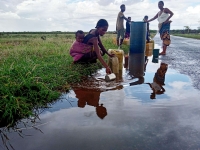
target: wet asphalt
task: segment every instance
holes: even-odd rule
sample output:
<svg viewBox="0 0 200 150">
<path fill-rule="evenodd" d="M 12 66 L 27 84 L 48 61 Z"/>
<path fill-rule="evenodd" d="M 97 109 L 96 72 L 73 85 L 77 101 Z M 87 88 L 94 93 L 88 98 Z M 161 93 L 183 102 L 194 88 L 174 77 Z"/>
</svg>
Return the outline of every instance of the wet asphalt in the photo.
<svg viewBox="0 0 200 150">
<path fill-rule="evenodd" d="M 167 49 L 166 55 L 164 56 L 159 56 L 159 59 L 163 62 L 167 63 L 170 67 L 176 70 L 180 73 L 188 76 L 191 78 L 193 86 L 197 89 L 200 90 L 200 40 L 188 38 L 179 37 L 171 35 L 171 43 L 169 47 Z M 155 43 L 158 44 L 161 48 L 162 44 L 158 33 L 154 38 Z M 162 49 L 159 50 L 162 51 Z"/>
</svg>

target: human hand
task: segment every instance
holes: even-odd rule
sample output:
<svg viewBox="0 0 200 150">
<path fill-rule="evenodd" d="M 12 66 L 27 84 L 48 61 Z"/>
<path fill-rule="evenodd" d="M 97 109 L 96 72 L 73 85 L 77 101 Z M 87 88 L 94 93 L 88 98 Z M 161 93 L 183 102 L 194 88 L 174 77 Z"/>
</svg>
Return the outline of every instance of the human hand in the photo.
<svg viewBox="0 0 200 150">
<path fill-rule="evenodd" d="M 112 72 L 110 68 L 108 66 L 106 69 L 106 73 L 109 74 L 113 73 Z"/>
</svg>

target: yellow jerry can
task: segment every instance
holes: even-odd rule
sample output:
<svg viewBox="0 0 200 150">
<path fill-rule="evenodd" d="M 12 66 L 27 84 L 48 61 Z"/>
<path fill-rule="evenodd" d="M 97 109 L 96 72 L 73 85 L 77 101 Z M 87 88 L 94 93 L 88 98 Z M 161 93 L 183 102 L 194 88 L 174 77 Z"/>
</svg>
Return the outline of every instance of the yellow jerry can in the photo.
<svg viewBox="0 0 200 150">
<path fill-rule="evenodd" d="M 146 43 L 146 45 L 145 56 L 152 56 L 153 52 L 153 43 Z"/>
<path fill-rule="evenodd" d="M 116 38 L 113 38 L 113 42 L 116 46 L 117 45 L 117 41 Z"/>
<path fill-rule="evenodd" d="M 118 69 L 118 70 L 122 70 L 123 68 L 123 63 L 124 51 L 119 49 L 109 49 L 108 52 L 110 54 L 115 54 L 115 55 L 118 59 L 118 61 L 119 65 L 117 66 L 119 66 Z M 109 62 L 113 60 L 110 60 L 112 58 L 109 57 Z"/>
<path fill-rule="evenodd" d="M 123 44 L 126 45 L 130 45 L 130 39 L 125 38 L 123 41 Z"/>
</svg>

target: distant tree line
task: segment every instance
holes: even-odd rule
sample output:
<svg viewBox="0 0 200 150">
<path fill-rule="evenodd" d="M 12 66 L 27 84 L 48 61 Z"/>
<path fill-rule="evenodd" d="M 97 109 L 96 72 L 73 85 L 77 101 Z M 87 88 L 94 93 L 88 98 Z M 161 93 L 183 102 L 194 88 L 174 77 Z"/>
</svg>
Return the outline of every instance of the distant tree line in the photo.
<svg viewBox="0 0 200 150">
<path fill-rule="evenodd" d="M 69 31 L 69 32 L 56 31 L 44 32 L 43 31 L 39 32 L 40 31 L 36 32 L 29 32 L 25 31 L 23 32 L 0 32 L 0 35 L 5 35 L 14 34 L 18 35 L 16 34 L 75 34 L 75 30 L 74 32 Z M 195 29 L 185 28 L 187 29 L 181 29 L 183 30 L 178 29 L 174 30 L 170 30 L 171 34 L 189 34 L 187 33 L 194 34 L 199 34 L 200 32 L 200 28 L 197 29 L 199 30 Z M 116 31 L 109 31 L 106 33 L 111 34 L 116 34 Z M 155 33 L 158 31 L 156 30 L 150 30 L 151 33 Z M 87 33 L 86 31 L 85 33 Z"/>
</svg>

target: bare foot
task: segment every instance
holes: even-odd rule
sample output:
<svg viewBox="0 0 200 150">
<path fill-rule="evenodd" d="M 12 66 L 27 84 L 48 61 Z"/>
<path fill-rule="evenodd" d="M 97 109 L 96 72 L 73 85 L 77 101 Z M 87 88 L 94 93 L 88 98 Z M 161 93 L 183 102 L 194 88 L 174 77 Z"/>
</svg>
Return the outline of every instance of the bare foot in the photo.
<svg viewBox="0 0 200 150">
<path fill-rule="evenodd" d="M 160 55 L 166 55 L 166 53 L 165 52 L 161 52 L 161 53 L 158 54 Z"/>
</svg>

